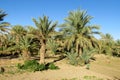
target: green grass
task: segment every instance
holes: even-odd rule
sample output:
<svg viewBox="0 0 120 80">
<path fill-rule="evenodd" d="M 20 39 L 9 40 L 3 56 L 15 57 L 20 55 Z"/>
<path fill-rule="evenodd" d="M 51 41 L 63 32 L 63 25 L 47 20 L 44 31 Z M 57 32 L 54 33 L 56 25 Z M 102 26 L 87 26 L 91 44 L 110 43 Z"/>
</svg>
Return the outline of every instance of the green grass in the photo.
<svg viewBox="0 0 120 80">
<path fill-rule="evenodd" d="M 105 80 L 101 78 L 97 78 L 96 76 L 85 76 L 84 75 L 83 80 Z"/>
</svg>

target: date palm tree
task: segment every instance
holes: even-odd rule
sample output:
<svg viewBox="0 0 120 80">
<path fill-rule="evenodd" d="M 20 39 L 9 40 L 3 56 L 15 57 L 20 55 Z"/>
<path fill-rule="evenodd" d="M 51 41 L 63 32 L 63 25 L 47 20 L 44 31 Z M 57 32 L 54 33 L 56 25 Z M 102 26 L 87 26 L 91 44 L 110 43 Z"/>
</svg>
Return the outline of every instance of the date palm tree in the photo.
<svg viewBox="0 0 120 80">
<path fill-rule="evenodd" d="M 101 37 L 101 41 L 102 45 L 100 46 L 102 46 L 101 50 L 103 50 L 101 52 L 108 55 L 112 55 L 113 54 L 113 50 L 115 43 L 112 36 L 111 35 L 107 33 L 108 34 L 102 34 Z"/>
<path fill-rule="evenodd" d="M 62 26 L 63 28 L 63 30 L 62 30 L 65 35 L 64 35 L 66 39 L 65 41 L 65 45 L 67 48 L 67 50 L 69 50 L 73 47 L 74 48 L 76 53 L 81 54 L 83 50 L 83 48 L 88 47 L 93 47 L 93 43 L 95 45 L 94 43 L 98 43 L 95 41 L 97 41 L 94 36 L 93 34 L 99 34 L 99 32 L 97 31 L 95 31 L 95 29 L 99 29 L 99 27 L 95 25 L 90 25 L 88 24 L 92 18 L 91 16 L 87 15 L 87 12 L 85 11 L 78 10 L 76 11 L 70 11 L 68 17 L 65 18 L 65 22 Z"/>
<path fill-rule="evenodd" d="M 20 38 L 20 42 L 19 42 L 18 46 L 22 52 L 23 59 L 25 60 L 29 60 L 30 58 L 30 48 L 32 45 L 31 46 L 32 39 L 30 39 L 26 36 L 24 36 Z"/>
<path fill-rule="evenodd" d="M 45 59 L 46 47 L 47 39 L 50 38 L 51 33 L 55 32 L 54 31 L 55 26 L 56 28 L 57 23 L 56 22 L 52 24 L 52 21 L 49 21 L 48 17 L 47 16 L 43 16 L 43 18 L 39 18 L 39 21 L 37 21 L 37 20 L 33 18 L 33 22 L 34 22 L 37 28 L 36 30 L 36 34 L 40 41 L 41 45 L 40 52 L 39 50 L 40 54 L 39 52 L 40 56 L 40 63 L 43 64 L 45 63 Z"/>
</svg>

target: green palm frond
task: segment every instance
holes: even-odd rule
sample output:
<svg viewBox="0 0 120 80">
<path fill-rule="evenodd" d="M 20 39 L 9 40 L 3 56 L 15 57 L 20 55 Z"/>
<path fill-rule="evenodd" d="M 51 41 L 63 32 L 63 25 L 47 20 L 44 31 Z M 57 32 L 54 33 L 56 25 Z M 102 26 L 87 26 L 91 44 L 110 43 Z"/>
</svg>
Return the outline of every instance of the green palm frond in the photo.
<svg viewBox="0 0 120 80">
<path fill-rule="evenodd" d="M 39 33 L 43 39 L 47 38 L 52 31 L 53 33 L 55 26 L 56 28 L 57 23 L 58 22 L 56 22 L 52 24 L 52 21 L 49 21 L 49 20 L 47 16 L 43 16 L 43 18 L 39 18 L 39 21 L 37 21 L 37 20 L 33 18 L 33 22 L 34 22 L 37 28 Z"/>
<path fill-rule="evenodd" d="M 57 49 L 59 45 L 58 45 L 57 41 L 56 43 L 53 39 L 48 39 L 47 44 L 47 49 L 51 51 L 50 52 L 53 54 L 56 54 Z"/>
<path fill-rule="evenodd" d="M 9 29 L 7 27 L 11 25 L 7 22 L 3 22 L 3 18 L 7 15 L 3 10 L 0 10 L 0 31 L 5 32 Z"/>
<path fill-rule="evenodd" d="M 95 49 L 90 50 L 84 49 L 83 54 L 80 55 L 80 59 L 83 60 L 85 64 L 89 63 L 90 57 L 91 59 L 94 55 L 96 51 Z"/>
<path fill-rule="evenodd" d="M 24 50 L 28 50 L 31 45 L 30 44 L 32 40 L 26 37 L 22 37 L 21 39 L 20 37 L 20 41 L 18 47 L 19 45 L 20 49 Z"/>
<path fill-rule="evenodd" d="M 27 31 L 26 31 L 24 27 L 20 25 L 17 25 L 13 26 L 11 30 L 11 34 L 18 35 L 25 35 Z"/>
</svg>

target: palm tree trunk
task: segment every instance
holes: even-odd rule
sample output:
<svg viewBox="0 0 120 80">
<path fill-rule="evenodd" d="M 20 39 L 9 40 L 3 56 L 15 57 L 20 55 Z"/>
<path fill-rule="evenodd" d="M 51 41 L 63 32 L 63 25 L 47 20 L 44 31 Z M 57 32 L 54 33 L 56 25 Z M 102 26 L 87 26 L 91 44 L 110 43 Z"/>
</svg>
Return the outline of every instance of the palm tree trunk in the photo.
<svg viewBox="0 0 120 80">
<path fill-rule="evenodd" d="M 78 58 L 82 53 L 82 47 L 79 46 L 81 45 L 76 45 L 76 53 L 78 54 Z"/>
<path fill-rule="evenodd" d="M 79 53 L 77 54 L 81 55 L 82 53 L 82 48 L 80 46 L 79 51 Z"/>
<path fill-rule="evenodd" d="M 16 39 L 16 44 L 20 43 L 19 42 L 19 36 L 17 34 Z"/>
<path fill-rule="evenodd" d="M 29 60 L 30 58 L 29 52 L 27 50 L 23 50 L 23 59 L 25 60 Z"/>
<path fill-rule="evenodd" d="M 41 42 L 42 45 L 40 51 L 40 64 L 44 64 L 45 63 L 45 59 L 46 47 L 46 42 L 47 41 L 43 40 Z"/>
</svg>

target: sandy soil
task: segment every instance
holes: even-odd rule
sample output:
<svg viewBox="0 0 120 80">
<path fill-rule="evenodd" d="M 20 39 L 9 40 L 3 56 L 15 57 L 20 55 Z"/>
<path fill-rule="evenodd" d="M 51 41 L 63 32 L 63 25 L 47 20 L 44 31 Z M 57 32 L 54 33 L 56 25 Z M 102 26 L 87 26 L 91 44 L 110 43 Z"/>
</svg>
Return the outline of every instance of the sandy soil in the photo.
<svg viewBox="0 0 120 80">
<path fill-rule="evenodd" d="M 6 60 L 0 59 L 0 66 L 10 66 L 9 67 L 10 68 L 11 72 L 3 74 L 0 74 L 0 80 L 88 80 L 83 78 L 85 76 L 95 76 L 100 80 L 120 80 L 120 59 L 116 58 L 109 58 L 109 59 L 106 57 L 102 55 L 98 56 L 99 55 L 95 56 L 96 57 L 96 61 L 91 62 L 90 70 L 87 70 L 84 65 L 84 67 L 76 66 L 69 65 L 66 60 L 66 59 L 59 61 L 55 63 L 60 69 L 58 70 L 48 70 L 40 72 L 41 71 L 35 72 L 24 72 L 22 73 L 18 72 L 13 72 L 15 71 L 12 72 L 12 67 L 11 65 L 15 66 L 14 65 L 14 64 L 22 62 L 21 60 L 16 59 Z M 50 59 L 47 60 L 49 61 L 52 59 L 48 60 Z M 7 68 L 9 68 L 7 67 L 5 67 Z M 90 80 L 92 80 L 91 78 Z M 95 78 L 94 80 L 96 80 Z"/>
</svg>

